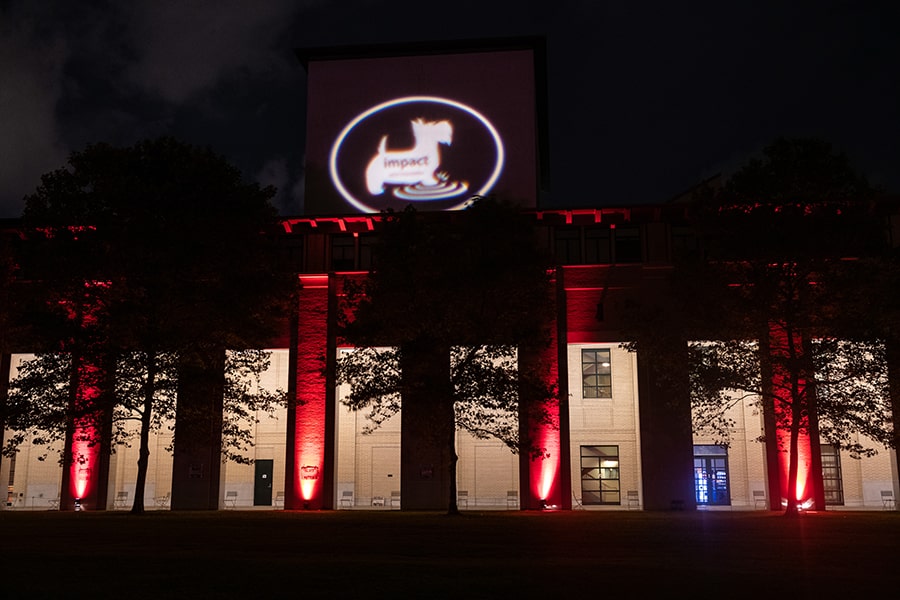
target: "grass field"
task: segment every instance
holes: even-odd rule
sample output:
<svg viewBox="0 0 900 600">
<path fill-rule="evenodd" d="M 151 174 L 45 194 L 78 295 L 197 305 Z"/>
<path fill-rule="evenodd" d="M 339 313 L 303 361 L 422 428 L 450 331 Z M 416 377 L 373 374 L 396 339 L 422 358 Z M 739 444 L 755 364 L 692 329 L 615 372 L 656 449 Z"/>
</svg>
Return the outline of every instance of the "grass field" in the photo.
<svg viewBox="0 0 900 600">
<path fill-rule="evenodd" d="M 398 598 L 604 598 L 626 594 L 633 598 L 833 598 L 854 599 L 875 593 L 882 598 L 900 596 L 900 512 L 811 512 L 794 519 L 767 512 L 471 512 L 455 517 L 435 513 L 365 512 L 224 511 L 209 513 L 152 512 L 140 517 L 124 513 L 1 512 L 0 537 L 4 549 L 0 571 L 0 597 L 25 599 L 136 598 Z"/>
</svg>

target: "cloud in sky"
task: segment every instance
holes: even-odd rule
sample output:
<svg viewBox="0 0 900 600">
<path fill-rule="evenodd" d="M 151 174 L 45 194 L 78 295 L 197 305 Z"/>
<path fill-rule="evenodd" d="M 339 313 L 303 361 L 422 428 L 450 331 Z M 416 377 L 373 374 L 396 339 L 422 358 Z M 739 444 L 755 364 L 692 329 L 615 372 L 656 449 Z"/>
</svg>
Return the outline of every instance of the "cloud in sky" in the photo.
<svg viewBox="0 0 900 600">
<path fill-rule="evenodd" d="M 4 18 L 0 22 L 0 109 L 0 190 L 12 196 L 0 198 L 0 214 L 7 213 L 8 208 L 19 204 L 27 189 L 23 187 L 23 182 L 38 181 L 40 175 L 53 165 L 60 165 L 66 154 L 66 149 L 60 138 L 55 112 L 55 108 L 62 92 L 62 73 L 69 52 L 65 39 L 61 35 L 41 33 L 39 23 L 32 18 L 13 23 Z"/>
<path fill-rule="evenodd" d="M 302 11 L 320 3 L 316 0 L 301 2 L 286 0 L 244 2 L 237 0 L 184 2 L 145 0 L 123 3 L 72 3 L 65 0 L 35 3 L 24 0 L 0 2 L 0 193 L 0 216 L 18 216 L 24 195 L 35 190 L 41 174 L 64 165 L 69 153 L 95 141 L 127 145 L 147 136 L 174 135 L 192 143 L 208 144 L 200 128 L 218 120 L 220 129 L 228 129 L 234 116 L 232 99 L 243 100 L 242 115 L 264 111 L 268 98 L 251 99 L 247 92 L 242 99 L 236 88 L 257 86 L 261 80 L 271 87 L 298 83 L 302 74 L 291 52 L 293 46 L 287 32 Z"/>
<path fill-rule="evenodd" d="M 778 135 L 822 137 L 834 143 L 880 185 L 900 189 L 898 158 L 900 87 L 895 61 L 900 52 L 900 38 L 890 26 L 899 22 L 897 7 L 825 0 L 813 4 L 758 0 L 690 3 L 492 0 L 458 0 L 454 3 L 425 4 L 418 0 L 132 0 L 128 2 L 0 0 L 0 217 L 18 217 L 24 195 L 34 190 L 42 173 L 64 166 L 68 154 L 96 141 L 122 145 L 165 134 L 216 150 L 243 171 L 245 177 L 279 186 L 278 207 L 286 215 L 301 211 L 306 97 L 305 76 L 293 53 L 294 48 L 541 34 L 547 39 L 551 185 L 550 207 L 663 202 L 699 180 L 740 163 Z"/>
<path fill-rule="evenodd" d="M 194 2 L 137 2 L 129 11 L 128 19 L 136 56 L 127 69 L 127 76 L 134 84 L 159 95 L 165 102 L 178 105 L 213 90 L 222 79 L 239 76 L 245 72 L 277 78 L 296 75 L 296 64 L 290 64 L 289 46 L 281 46 L 281 33 L 289 24 L 297 11 L 314 3 L 299 3 L 288 0 L 254 3 L 254 10 L 246 10 L 249 3 L 236 0 L 205 0 Z"/>
</svg>

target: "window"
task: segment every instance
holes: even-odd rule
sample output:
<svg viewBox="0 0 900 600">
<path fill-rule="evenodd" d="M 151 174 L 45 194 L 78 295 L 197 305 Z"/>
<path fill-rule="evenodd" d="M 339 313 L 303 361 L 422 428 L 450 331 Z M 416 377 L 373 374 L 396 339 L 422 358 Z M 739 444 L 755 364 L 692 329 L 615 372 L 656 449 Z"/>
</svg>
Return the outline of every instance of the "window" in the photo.
<svg viewBox="0 0 900 600">
<path fill-rule="evenodd" d="M 677 259 L 685 259 L 698 257 L 700 248 L 698 240 L 692 229 L 684 226 L 673 226 L 671 235 L 673 255 Z"/>
<path fill-rule="evenodd" d="M 293 236 L 282 241 L 280 249 L 280 258 L 282 269 L 291 270 L 297 272 L 303 271 L 303 249 L 304 239 L 299 236 Z"/>
<path fill-rule="evenodd" d="M 583 349 L 582 354 L 583 398 L 611 398 L 611 366 L 609 349 Z"/>
<path fill-rule="evenodd" d="M 581 250 L 580 229 L 574 228 L 555 228 L 554 233 L 555 257 L 558 264 L 577 264 L 581 263 Z"/>
<path fill-rule="evenodd" d="M 694 466 L 695 498 L 698 505 L 730 505 L 728 482 L 728 471 L 727 448 L 716 445 L 694 445 Z"/>
<path fill-rule="evenodd" d="M 642 258 L 640 232 L 639 228 L 635 227 L 619 227 L 615 229 L 615 263 L 627 263 L 640 262 Z"/>
<path fill-rule="evenodd" d="M 611 445 L 609 446 L 581 446 L 581 470 L 582 504 L 589 505 L 616 505 L 621 504 L 619 462 L 618 446 Z"/>
<path fill-rule="evenodd" d="M 355 238 L 351 235 L 336 235 L 331 238 L 332 257 L 331 258 L 332 270 L 339 271 L 353 270 L 355 267 Z"/>
<path fill-rule="evenodd" d="M 376 243 L 376 238 L 370 234 L 360 234 L 358 239 L 359 241 L 359 269 L 364 270 L 370 270 L 373 266 L 373 249 Z"/>
<path fill-rule="evenodd" d="M 588 264 L 604 264 L 610 262 L 610 231 L 607 227 L 602 229 L 596 228 L 590 228 L 585 230 L 585 262 Z"/>
<path fill-rule="evenodd" d="M 824 493 L 826 505 L 842 505 L 844 504 L 840 458 L 839 450 L 832 444 L 822 444 L 820 447 L 822 464 Z"/>
</svg>

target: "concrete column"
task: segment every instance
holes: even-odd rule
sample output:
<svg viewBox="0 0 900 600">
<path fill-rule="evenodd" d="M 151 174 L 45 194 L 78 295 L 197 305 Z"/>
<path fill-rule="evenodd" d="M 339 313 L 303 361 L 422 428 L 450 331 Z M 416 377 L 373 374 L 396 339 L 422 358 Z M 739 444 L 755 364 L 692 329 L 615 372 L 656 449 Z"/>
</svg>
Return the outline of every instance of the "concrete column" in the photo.
<svg viewBox="0 0 900 600">
<path fill-rule="evenodd" d="M 638 370 L 642 480 L 645 510 L 696 510 L 693 476 L 693 443 L 690 400 L 688 392 L 688 371 L 686 347 L 680 340 L 670 340 L 669 359 L 683 366 L 684 380 L 683 385 L 663 386 L 655 375 L 653 366 L 637 351 Z"/>
<path fill-rule="evenodd" d="M 333 508 L 334 446 L 335 406 L 334 363 L 336 351 L 333 328 L 333 283 L 328 275 L 301 275 L 296 319 L 292 331 L 290 372 L 285 494 L 285 509 L 314 509 Z"/>
<path fill-rule="evenodd" d="M 180 357 L 177 397 L 177 409 L 174 445 L 171 510 L 215 510 L 219 508 L 221 494 L 220 489 L 222 439 L 222 419 L 225 378 L 225 349 L 220 347 L 197 349 Z"/>
</svg>

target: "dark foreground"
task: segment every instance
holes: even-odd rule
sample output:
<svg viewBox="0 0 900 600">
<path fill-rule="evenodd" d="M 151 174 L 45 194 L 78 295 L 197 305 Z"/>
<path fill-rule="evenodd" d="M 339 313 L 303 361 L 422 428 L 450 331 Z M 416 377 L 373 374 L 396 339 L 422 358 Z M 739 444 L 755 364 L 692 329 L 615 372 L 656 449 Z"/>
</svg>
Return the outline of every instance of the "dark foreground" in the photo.
<svg viewBox="0 0 900 600">
<path fill-rule="evenodd" d="M 795 519 L 762 512 L 640 513 L 636 512 L 466 513 L 461 516 L 392 512 L 248 512 L 186 513 L 154 512 L 137 518 L 126 513 L 4 512 L 0 512 L 0 597 L 28 599 L 237 598 L 451 598 L 462 600 L 477 598 L 604 598 L 624 594 L 631 598 L 859 598 L 872 593 L 881 598 L 900 597 L 900 512 L 847 512 L 809 513 Z"/>
</svg>

